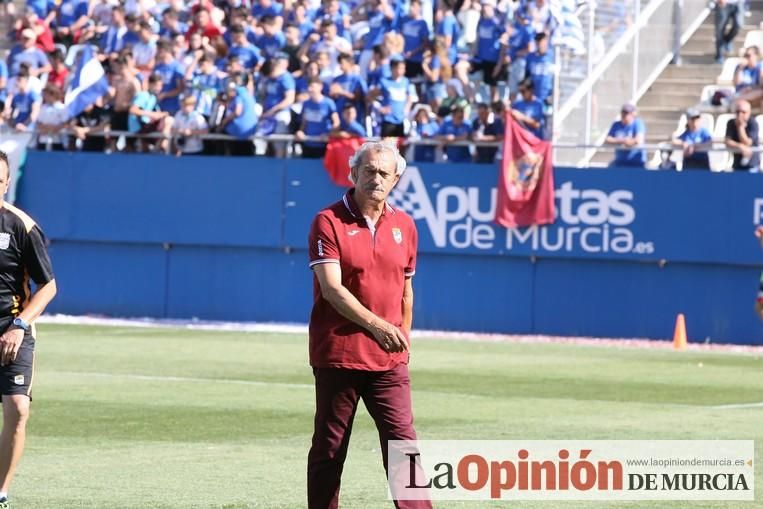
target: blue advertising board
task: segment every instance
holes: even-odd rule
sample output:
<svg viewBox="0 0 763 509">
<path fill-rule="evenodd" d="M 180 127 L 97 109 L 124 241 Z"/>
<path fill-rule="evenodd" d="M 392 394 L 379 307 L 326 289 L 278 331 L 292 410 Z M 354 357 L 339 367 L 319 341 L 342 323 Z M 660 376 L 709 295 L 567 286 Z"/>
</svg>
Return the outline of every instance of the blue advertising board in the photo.
<svg viewBox="0 0 763 509">
<path fill-rule="evenodd" d="M 763 344 L 763 328 L 752 311 L 763 254 L 752 230 L 763 221 L 763 175 L 556 168 L 555 172 L 557 222 L 549 226 L 508 230 L 493 223 L 498 168 L 489 165 L 423 164 L 409 167 L 391 196 L 391 202 L 414 216 L 419 232 L 419 260 L 414 285 L 417 328 L 513 333 L 668 338 L 677 312 L 687 313 L 690 338 L 724 342 Z M 320 161 L 236 158 L 30 153 L 19 191 L 19 204 L 41 223 L 49 238 L 60 291 L 50 310 L 54 312 L 209 319 L 306 322 L 312 301 L 312 276 L 307 266 L 307 234 L 316 212 L 340 199 L 345 190 L 330 183 Z"/>
</svg>

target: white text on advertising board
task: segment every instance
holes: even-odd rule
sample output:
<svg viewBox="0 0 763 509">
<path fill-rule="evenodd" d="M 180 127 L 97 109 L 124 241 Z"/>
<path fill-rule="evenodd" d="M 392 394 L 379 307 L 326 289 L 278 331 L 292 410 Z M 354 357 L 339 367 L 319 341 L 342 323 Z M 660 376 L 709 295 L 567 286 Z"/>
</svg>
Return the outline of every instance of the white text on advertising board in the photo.
<svg viewBox="0 0 763 509">
<path fill-rule="evenodd" d="M 491 188 L 486 198 L 486 190 L 478 187 L 441 186 L 433 190 L 431 196 L 417 167 L 409 167 L 390 196 L 391 204 L 410 213 L 415 220 L 425 222 L 435 245 L 440 248 L 449 247 L 459 249 L 474 248 L 483 250 L 502 249 L 510 250 L 524 245 L 534 251 L 553 252 L 619 253 L 653 254 L 656 248 L 652 242 L 636 241 L 630 227 L 636 219 L 636 210 L 633 205 L 634 197 L 632 191 L 620 189 L 608 192 L 597 189 L 577 189 L 569 181 L 561 183 L 555 191 L 557 210 L 557 221 L 553 227 L 534 227 L 508 230 L 504 246 L 497 245 L 496 227 L 492 222 L 495 215 L 496 189 Z"/>
</svg>

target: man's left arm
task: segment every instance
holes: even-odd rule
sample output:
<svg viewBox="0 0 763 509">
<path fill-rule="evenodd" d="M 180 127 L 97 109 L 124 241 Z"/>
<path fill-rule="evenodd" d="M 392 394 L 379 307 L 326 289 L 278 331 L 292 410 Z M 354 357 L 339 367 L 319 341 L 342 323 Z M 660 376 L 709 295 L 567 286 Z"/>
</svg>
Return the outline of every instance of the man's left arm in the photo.
<svg viewBox="0 0 763 509">
<path fill-rule="evenodd" d="M 412 285 L 412 278 L 408 276 L 405 280 L 402 302 L 402 321 L 401 330 L 409 337 L 412 329 L 413 313 L 413 301 L 414 297 Z"/>
</svg>

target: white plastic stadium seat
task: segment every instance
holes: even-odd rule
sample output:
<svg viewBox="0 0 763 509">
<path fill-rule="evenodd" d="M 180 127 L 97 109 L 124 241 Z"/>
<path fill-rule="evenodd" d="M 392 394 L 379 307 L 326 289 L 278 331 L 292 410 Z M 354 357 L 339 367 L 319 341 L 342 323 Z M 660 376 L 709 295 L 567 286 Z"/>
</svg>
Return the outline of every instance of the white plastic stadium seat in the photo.
<svg viewBox="0 0 763 509">
<path fill-rule="evenodd" d="M 758 46 L 759 51 L 763 51 L 763 30 L 750 30 L 746 35 L 744 41 L 743 49 L 753 46 Z"/>
<path fill-rule="evenodd" d="M 763 126 L 763 114 L 758 114 L 760 115 L 755 116 L 755 119 L 758 124 L 759 128 L 762 124 Z"/>
<path fill-rule="evenodd" d="M 709 153 L 710 167 L 712 171 L 726 171 L 730 168 L 731 162 L 731 155 L 729 152 L 713 151 Z M 723 143 L 725 139 L 726 126 L 728 121 L 735 118 L 735 114 L 722 114 L 717 117 L 715 124 L 715 128 L 713 132 L 713 138 L 716 147 L 720 147 Z"/>
<path fill-rule="evenodd" d="M 724 62 L 722 70 L 719 76 L 717 77 L 716 82 L 719 85 L 724 85 L 728 86 L 733 85 L 734 73 L 736 68 L 740 63 L 742 59 L 735 57 L 731 57 Z"/>
</svg>

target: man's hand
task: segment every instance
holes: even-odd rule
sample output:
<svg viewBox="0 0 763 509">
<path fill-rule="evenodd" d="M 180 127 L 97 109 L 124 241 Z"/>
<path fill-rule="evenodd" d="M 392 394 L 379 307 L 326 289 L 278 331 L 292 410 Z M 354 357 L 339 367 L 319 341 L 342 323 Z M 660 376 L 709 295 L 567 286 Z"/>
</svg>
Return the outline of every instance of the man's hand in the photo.
<svg viewBox="0 0 763 509">
<path fill-rule="evenodd" d="M 763 226 L 758 226 L 755 231 L 755 235 L 763 244 Z"/>
<path fill-rule="evenodd" d="M 24 337 L 24 329 L 12 326 L 0 337 L 0 366 L 5 366 L 15 361 L 18 352 Z"/>
<path fill-rule="evenodd" d="M 376 324 L 375 323 L 372 329 L 372 333 L 375 339 L 384 350 L 391 353 L 407 351 L 408 349 L 408 342 L 400 329 L 385 321 L 381 321 Z"/>
</svg>

